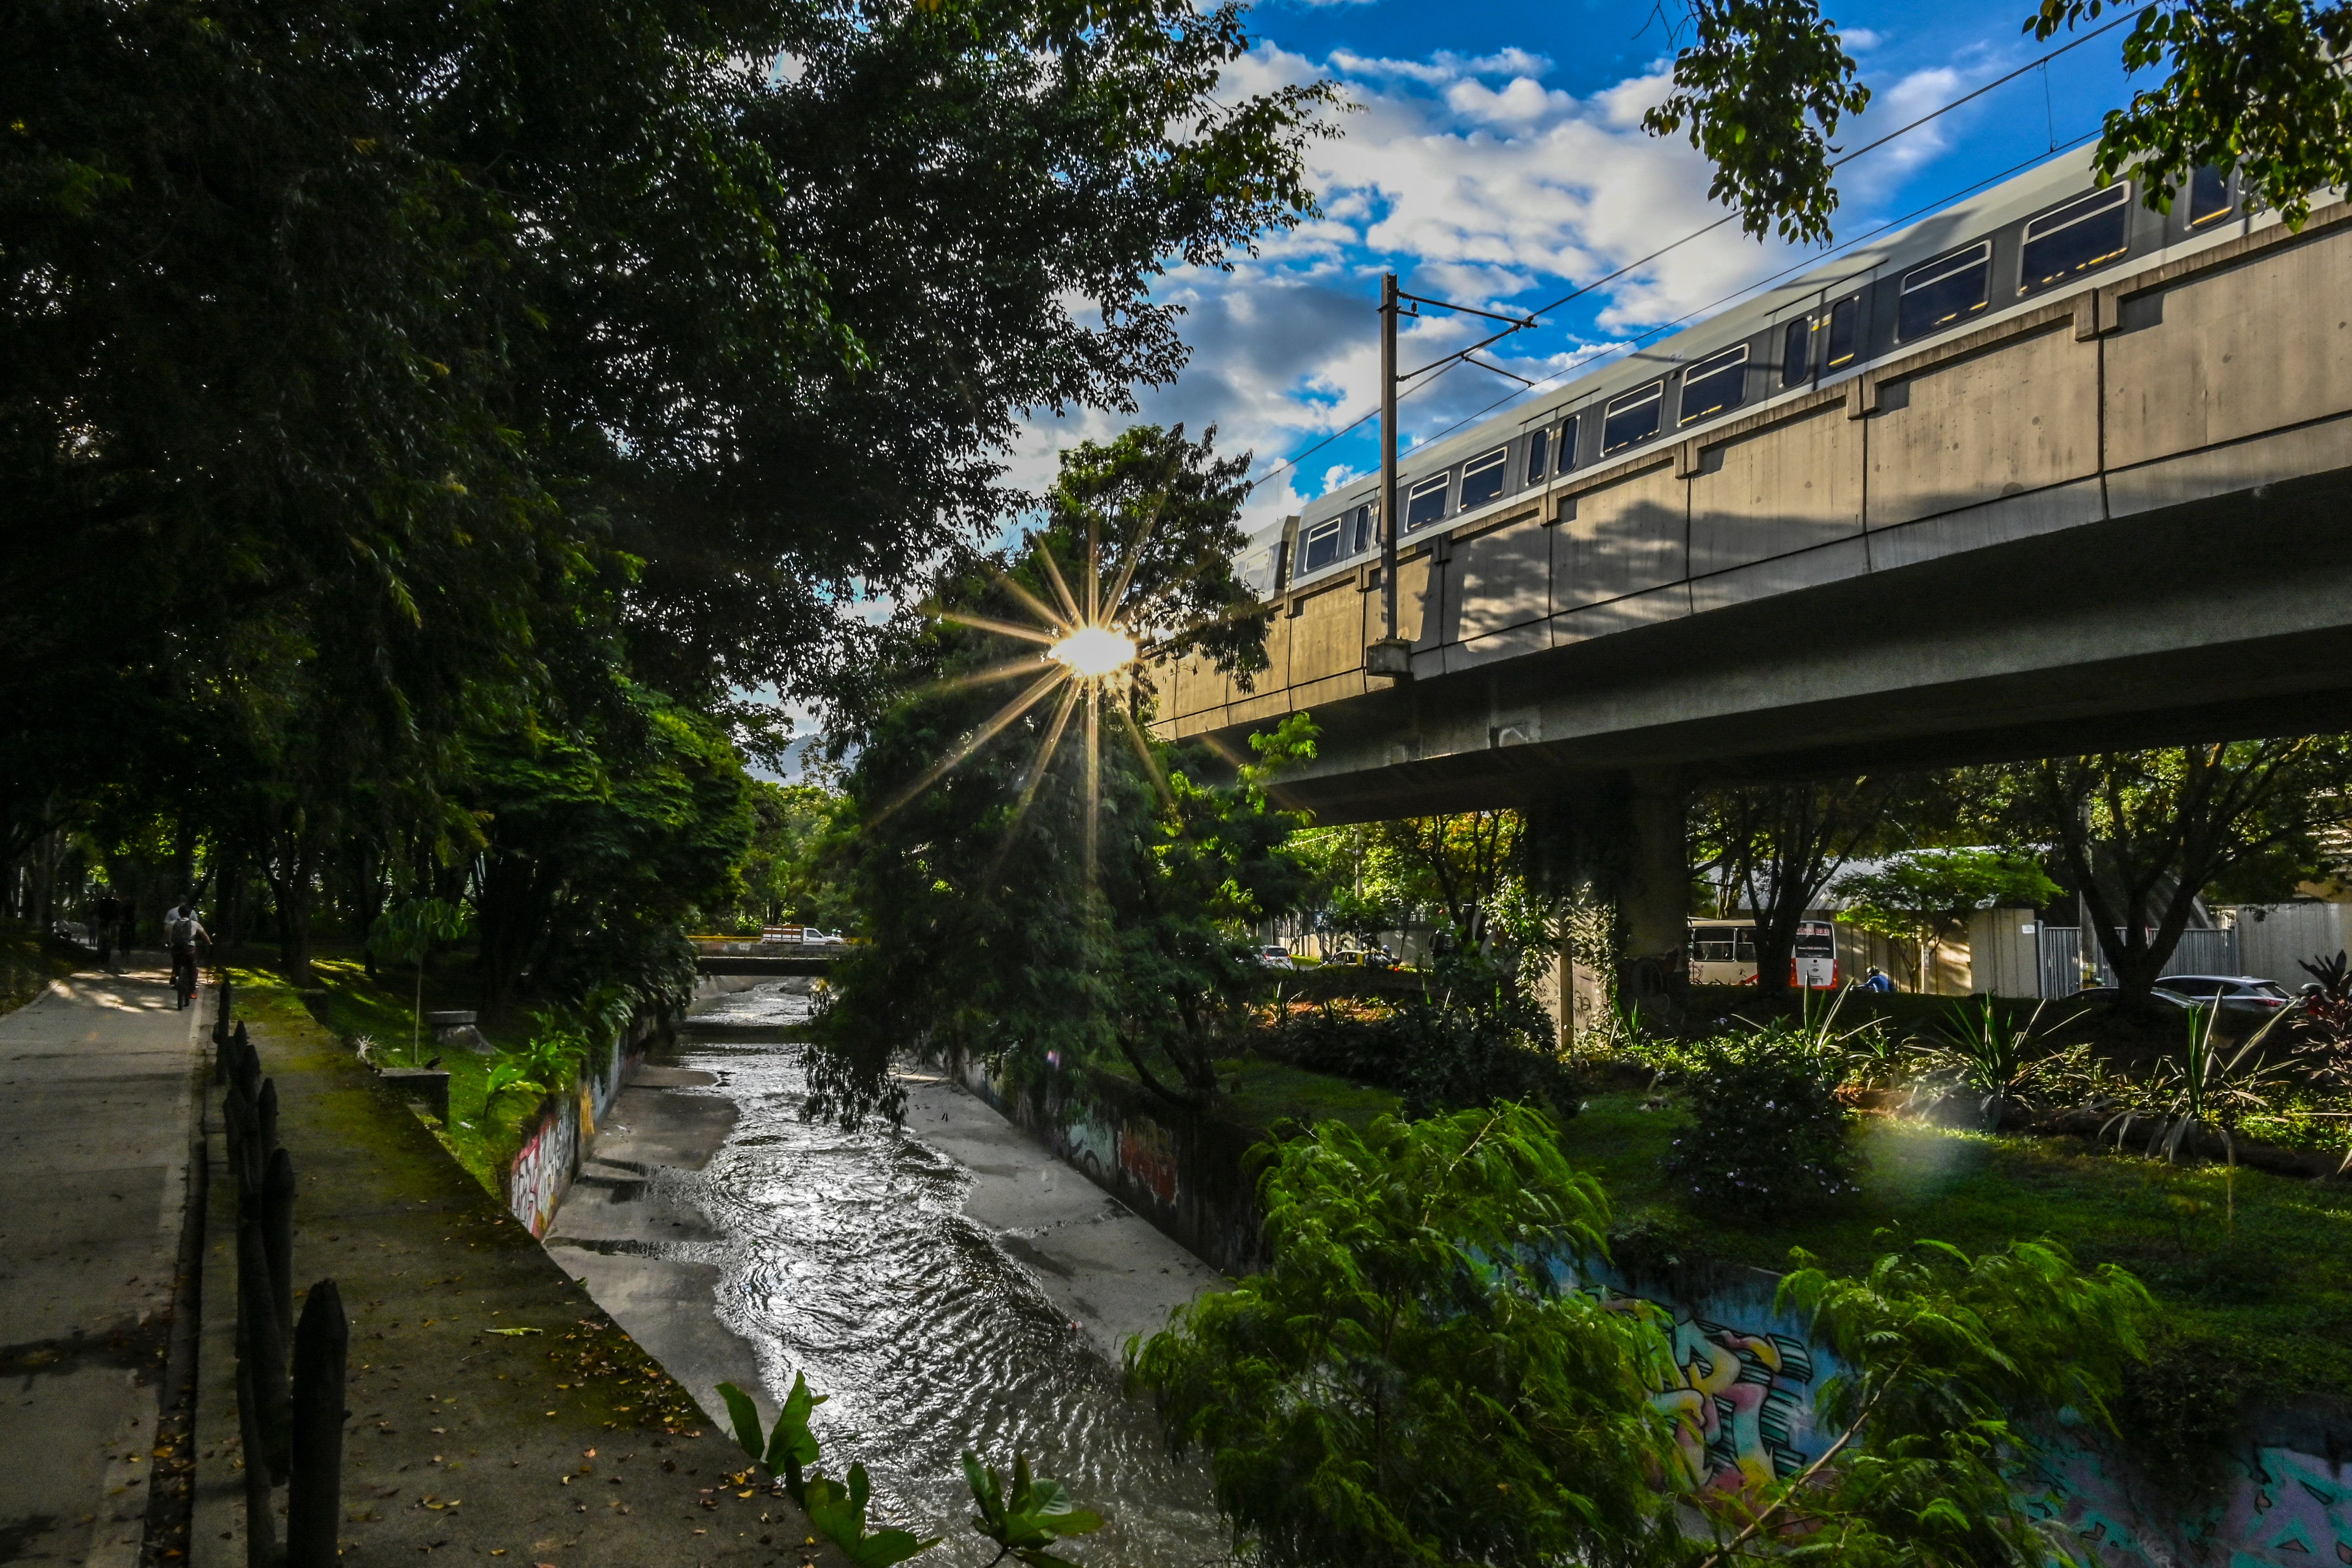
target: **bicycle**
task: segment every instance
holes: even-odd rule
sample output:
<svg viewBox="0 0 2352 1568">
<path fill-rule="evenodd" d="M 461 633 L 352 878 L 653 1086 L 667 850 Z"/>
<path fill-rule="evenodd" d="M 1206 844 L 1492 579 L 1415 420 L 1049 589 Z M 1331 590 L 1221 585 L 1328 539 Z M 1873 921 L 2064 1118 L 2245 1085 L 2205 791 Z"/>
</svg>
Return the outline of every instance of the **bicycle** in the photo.
<svg viewBox="0 0 2352 1568">
<path fill-rule="evenodd" d="M 191 1004 L 199 984 L 197 963 L 193 947 L 174 952 L 173 956 L 173 984 L 177 1002 L 177 1009 L 184 1010 Z"/>
</svg>

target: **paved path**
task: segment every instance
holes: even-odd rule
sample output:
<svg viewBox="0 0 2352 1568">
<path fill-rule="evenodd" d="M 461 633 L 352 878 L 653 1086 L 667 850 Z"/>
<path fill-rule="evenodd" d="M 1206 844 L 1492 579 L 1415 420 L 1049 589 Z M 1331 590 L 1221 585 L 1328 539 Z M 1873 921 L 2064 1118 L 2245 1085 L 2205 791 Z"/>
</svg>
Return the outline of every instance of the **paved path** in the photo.
<svg viewBox="0 0 2352 1568">
<path fill-rule="evenodd" d="M 163 971 L 135 969 L 124 977 L 79 973 L 0 1021 L 0 1562 L 126 1568 L 138 1563 L 157 1452 L 157 1424 L 188 1195 L 203 1009 L 177 1011 Z"/>
<path fill-rule="evenodd" d="M 811 1546 L 805 1521 L 785 1501 L 724 1480 L 744 1467 L 740 1452 L 406 1109 L 285 992 L 239 991 L 237 1005 L 280 1097 L 280 1138 L 297 1170 L 294 1276 L 299 1294 L 320 1277 L 335 1277 L 352 1322 L 341 1550 L 347 1568 L 413 1564 L 446 1554 L 495 1568 L 790 1568 L 845 1561 L 829 1546 Z M 189 1568 L 235 1568 L 243 1562 L 243 1515 L 231 1357 L 234 1189 L 215 1136 L 212 1222 L 206 1237 L 205 1351 L 196 1425 L 199 1464 Z"/>
</svg>

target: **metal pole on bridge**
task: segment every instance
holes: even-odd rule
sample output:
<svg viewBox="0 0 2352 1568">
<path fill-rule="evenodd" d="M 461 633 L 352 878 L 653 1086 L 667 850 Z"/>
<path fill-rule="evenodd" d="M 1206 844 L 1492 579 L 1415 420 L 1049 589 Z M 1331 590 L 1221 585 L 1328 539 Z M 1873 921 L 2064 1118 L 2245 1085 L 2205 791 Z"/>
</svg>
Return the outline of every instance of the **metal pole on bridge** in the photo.
<svg viewBox="0 0 2352 1568">
<path fill-rule="evenodd" d="M 1398 539 L 1400 531 L 1397 499 L 1397 335 L 1401 304 L 1398 275 L 1383 274 L 1380 310 L 1381 337 L 1381 474 L 1379 526 L 1381 542 L 1381 580 L 1383 601 L 1383 637 L 1366 649 L 1364 667 L 1367 674 L 1402 679 L 1410 677 L 1410 646 L 1399 637 L 1398 594 Z"/>
</svg>

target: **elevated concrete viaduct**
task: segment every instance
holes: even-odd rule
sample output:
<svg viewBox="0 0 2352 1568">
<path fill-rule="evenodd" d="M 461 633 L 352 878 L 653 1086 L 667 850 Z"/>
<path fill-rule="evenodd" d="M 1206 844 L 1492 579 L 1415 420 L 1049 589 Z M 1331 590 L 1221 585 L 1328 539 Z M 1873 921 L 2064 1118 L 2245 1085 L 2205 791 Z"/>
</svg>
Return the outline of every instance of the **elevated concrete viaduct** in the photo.
<svg viewBox="0 0 2352 1568">
<path fill-rule="evenodd" d="M 1412 639 L 1413 678 L 1394 682 L 1363 674 L 1363 648 L 1381 634 L 1376 565 L 1283 595 L 1254 690 L 1191 660 L 1160 672 L 1160 732 L 1242 749 L 1250 731 L 1297 709 L 1313 711 L 1325 736 L 1319 760 L 1286 785 L 1326 823 L 1540 802 L 1612 779 L 1653 797 L 1640 856 L 1657 889 L 1636 940 L 1679 948 L 1684 883 L 1677 801 L 1691 783 L 1988 761 L 2111 747 L 2352 728 L 2352 216 L 2340 202 L 2320 209 L 2301 235 L 2257 223 L 2191 256 L 1995 315 L 1978 329 L 1778 401 L 1697 437 L 1556 479 L 1510 510 L 1416 545 L 1400 563 L 1401 634 Z"/>
</svg>

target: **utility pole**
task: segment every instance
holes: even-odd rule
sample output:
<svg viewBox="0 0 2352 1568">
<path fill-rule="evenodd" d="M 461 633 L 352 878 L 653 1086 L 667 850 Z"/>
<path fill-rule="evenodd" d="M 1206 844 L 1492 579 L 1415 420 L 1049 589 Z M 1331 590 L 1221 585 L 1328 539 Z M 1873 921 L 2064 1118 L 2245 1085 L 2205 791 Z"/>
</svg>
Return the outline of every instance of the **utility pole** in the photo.
<svg viewBox="0 0 2352 1568">
<path fill-rule="evenodd" d="M 1458 361 L 1500 374 L 1532 388 L 1537 383 L 1472 356 L 1510 334 L 1539 325 L 1535 317 L 1509 315 L 1402 292 L 1397 274 L 1384 273 L 1380 310 L 1381 331 L 1381 478 L 1380 497 L 1384 637 L 1366 647 L 1364 672 L 1401 681 L 1412 679 L 1411 642 L 1399 635 L 1398 542 L 1404 525 L 1398 499 L 1398 389 L 1402 382 L 1441 370 Z M 1397 371 L 1398 322 L 1409 300 L 1417 319 L 1421 304 L 1506 323 L 1505 328 L 1466 349 L 1452 352 L 1401 377 Z"/>
<path fill-rule="evenodd" d="M 1398 539 L 1401 531 L 1398 504 L 1397 352 L 1398 321 L 1401 306 L 1398 275 L 1383 273 L 1381 307 L 1381 479 L 1379 525 L 1381 542 L 1381 574 L 1384 636 L 1365 649 L 1366 674 L 1402 680 L 1411 679 L 1411 645 L 1399 636 L 1398 595 Z"/>
</svg>

